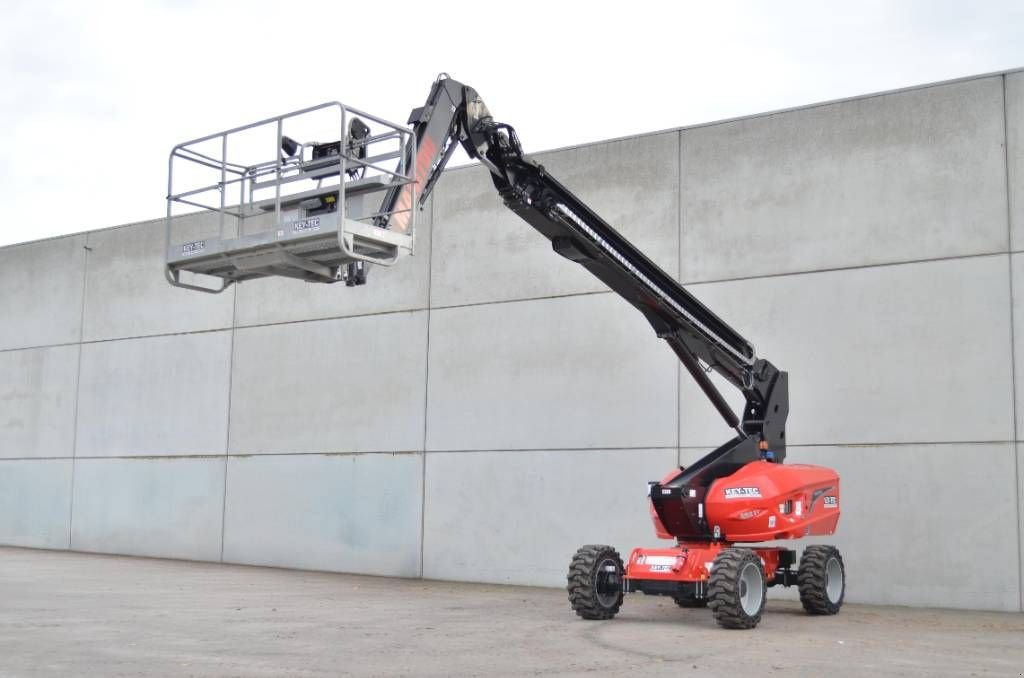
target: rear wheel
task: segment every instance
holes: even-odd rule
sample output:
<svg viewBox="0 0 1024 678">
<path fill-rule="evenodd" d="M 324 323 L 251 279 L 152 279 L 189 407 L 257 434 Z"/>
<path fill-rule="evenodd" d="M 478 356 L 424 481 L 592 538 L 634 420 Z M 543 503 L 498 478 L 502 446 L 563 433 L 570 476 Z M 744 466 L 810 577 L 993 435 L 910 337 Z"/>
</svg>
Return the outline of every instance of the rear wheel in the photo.
<svg viewBox="0 0 1024 678">
<path fill-rule="evenodd" d="M 720 552 L 714 561 L 709 581 L 708 596 L 708 604 L 718 625 L 728 629 L 753 629 L 760 621 L 765 605 L 767 589 L 763 567 L 760 557 L 750 549 L 736 548 L 729 548 Z"/>
<path fill-rule="evenodd" d="M 845 596 L 845 567 L 839 550 L 832 546 L 820 545 L 813 545 L 805 548 L 799 564 L 797 578 L 801 603 L 808 613 L 814 615 L 835 615 L 841 607 Z"/>
<path fill-rule="evenodd" d="M 623 600 L 623 563 L 621 557 L 613 547 L 604 545 L 588 545 L 580 548 L 572 559 L 567 578 L 570 604 L 577 615 L 585 619 L 597 620 L 610 619 L 616 615 L 620 608 Z"/>
</svg>

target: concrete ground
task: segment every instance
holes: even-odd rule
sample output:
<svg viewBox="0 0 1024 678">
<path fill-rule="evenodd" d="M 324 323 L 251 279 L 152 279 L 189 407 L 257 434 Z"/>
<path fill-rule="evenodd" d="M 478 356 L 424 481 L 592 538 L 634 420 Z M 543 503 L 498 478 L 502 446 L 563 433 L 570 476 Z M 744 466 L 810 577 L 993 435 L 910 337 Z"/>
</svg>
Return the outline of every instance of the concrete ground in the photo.
<svg viewBox="0 0 1024 678">
<path fill-rule="evenodd" d="M 770 600 L 761 626 L 752 632 L 720 630 L 707 610 L 680 610 L 669 600 L 636 595 L 628 598 L 619 617 L 609 622 L 586 622 L 573 617 L 562 590 L 449 583 L 6 548 L 0 548 L 0 676 L 134 675 L 265 676 L 378 675 L 623 675 L 800 675 L 1024 676 L 1024 615 L 849 605 L 835 618 L 814 618 L 804 615 L 796 602 Z"/>
</svg>

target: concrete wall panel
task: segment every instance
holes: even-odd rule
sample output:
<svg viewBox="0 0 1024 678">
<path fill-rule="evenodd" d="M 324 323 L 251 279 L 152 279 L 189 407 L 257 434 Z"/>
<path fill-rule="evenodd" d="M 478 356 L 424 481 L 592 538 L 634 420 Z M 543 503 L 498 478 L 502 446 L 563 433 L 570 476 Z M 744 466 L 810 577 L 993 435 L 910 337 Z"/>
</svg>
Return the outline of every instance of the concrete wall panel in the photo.
<svg viewBox="0 0 1024 678">
<path fill-rule="evenodd" d="M 1018 569 L 1019 573 L 1020 611 L 1024 612 L 1024 444 L 1016 442 L 1017 494 L 1017 520 L 1019 540 L 1018 539 L 1019 552 Z"/>
<path fill-rule="evenodd" d="M 427 450 L 604 448 L 676 446 L 676 359 L 636 310 L 614 295 L 606 294 L 435 310 L 431 315 Z"/>
<path fill-rule="evenodd" d="M 68 549 L 71 492 L 72 461 L 68 459 L 52 460 L 27 459 L 23 460 L 0 460 L 0 544 L 37 548 Z"/>
<path fill-rule="evenodd" d="M 1015 252 L 1024 249 L 1024 71 L 1005 76 L 1005 104 L 1007 148 L 1007 179 L 1012 248 Z"/>
<path fill-rule="evenodd" d="M 362 455 L 302 455 L 229 458 L 225 526 L 224 560 L 229 562 L 406 577 L 419 577 L 422 492 L 422 454 L 370 454 Z"/>
<path fill-rule="evenodd" d="M 75 462 L 75 478 L 71 548 L 79 551 L 113 553 L 143 556 L 215 561 L 220 559 L 224 474 L 224 458 L 187 458 L 80 459 Z"/>
<path fill-rule="evenodd" d="M 79 348 L 75 346 L 53 347 L 0 352 L 0 457 L 69 457 L 73 455 L 74 439 L 74 421 Z"/>
<path fill-rule="evenodd" d="M 626 559 L 632 547 L 670 544 L 656 539 L 648 513 L 646 482 L 661 478 L 676 465 L 676 450 L 623 450 L 427 453 L 423 572 L 425 578 L 563 587 L 569 564 L 577 547 L 594 543 L 614 545 Z"/>
<path fill-rule="evenodd" d="M 77 342 L 80 337 L 84 272 L 86 256 L 86 234 L 65 237 L 0 248 L 0 323 L 0 350 Z"/>
<path fill-rule="evenodd" d="M 84 321 L 84 337 L 86 341 L 205 330 L 231 327 L 234 291 L 230 289 L 219 295 L 204 294 L 173 287 L 166 282 L 163 275 L 165 256 L 165 228 L 163 219 L 89 234 L 89 260 Z M 215 213 L 204 213 L 177 218 L 175 234 L 183 241 L 216 235 L 218 231 Z"/>
<path fill-rule="evenodd" d="M 274 278 L 249 281 L 237 287 L 237 309 L 236 322 L 240 326 L 351 316 L 396 311 L 424 309 L 428 306 L 430 265 L 431 207 L 430 202 L 417 216 L 415 255 L 404 259 L 391 267 L 375 266 L 371 268 L 368 282 L 365 286 L 347 287 L 343 284 L 313 284 L 286 278 Z"/>
<path fill-rule="evenodd" d="M 434 219 L 438 226 L 434 233 L 431 284 L 431 303 L 434 307 L 504 300 L 533 298 L 601 290 L 605 287 L 579 266 L 554 254 L 546 239 L 504 207 L 494 189 L 489 172 L 479 167 L 455 170 L 443 176 L 436 190 Z M 678 133 L 672 132 L 541 154 L 537 157 L 559 180 L 641 248 L 651 258 L 674 277 L 678 274 Z"/>
<path fill-rule="evenodd" d="M 237 330 L 232 384 L 230 450 L 235 453 L 401 451 L 423 449 L 427 312 L 390 314 Z"/>
<path fill-rule="evenodd" d="M 814 542 L 834 542 L 841 548 L 848 573 L 848 602 L 1020 611 L 1017 526 L 1014 450 L 1013 443 L 981 444 L 798 448 L 792 450 L 786 462 L 818 464 L 836 469 L 842 478 L 841 519 L 835 537 Z"/>
<path fill-rule="evenodd" d="M 79 401 L 77 456 L 190 455 L 224 453 L 226 448 L 228 405 L 228 383 L 231 360 L 231 335 L 230 331 L 103 342 L 83 345 Z"/>
<path fill-rule="evenodd" d="M 838 103 L 686 130 L 682 134 L 682 280 L 711 280 L 1002 251 L 1007 247 L 1001 77 L 992 77 Z"/>
<path fill-rule="evenodd" d="M 1013 440 L 1012 386 L 1009 314 L 1009 275 L 1006 255 L 697 285 L 691 291 L 754 342 L 759 354 L 790 373 L 791 407 L 787 440 L 793 444 L 818 444 Z M 731 433 L 685 373 L 681 381 L 680 441 L 682 446 L 718 446 Z M 726 384 L 723 390 L 739 410 L 738 391 Z"/>
</svg>

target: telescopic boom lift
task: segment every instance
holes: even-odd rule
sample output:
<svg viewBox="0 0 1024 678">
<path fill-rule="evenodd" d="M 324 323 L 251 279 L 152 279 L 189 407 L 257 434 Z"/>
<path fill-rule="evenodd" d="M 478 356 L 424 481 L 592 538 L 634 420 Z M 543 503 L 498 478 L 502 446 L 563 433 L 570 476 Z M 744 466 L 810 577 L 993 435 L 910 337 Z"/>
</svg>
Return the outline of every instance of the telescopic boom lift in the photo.
<svg viewBox="0 0 1024 678">
<path fill-rule="evenodd" d="M 796 570 L 796 551 L 778 547 L 739 547 L 734 544 L 833 534 L 839 518 L 839 477 L 833 470 L 807 465 L 785 465 L 789 376 L 767 360 L 757 356 L 753 345 L 703 304 L 524 152 L 513 127 L 495 121 L 475 90 L 443 74 L 435 82 L 425 104 L 409 116 L 412 138 L 396 154 L 399 168 L 384 181 L 379 209 L 365 212 L 373 235 L 411 236 L 416 210 L 424 204 L 457 146 L 486 167 L 504 204 L 550 241 L 555 252 L 583 266 L 643 314 L 658 336 L 666 341 L 735 436 L 687 468 L 678 468 L 649 486 L 651 515 L 658 537 L 676 540 L 673 548 L 635 548 L 625 564 L 614 548 L 604 545 L 584 545 L 572 560 L 568 575 L 569 600 L 577 614 L 588 619 L 609 619 L 617 613 L 626 591 L 671 596 L 682 607 L 711 607 L 717 622 L 726 628 L 752 628 L 760 621 L 768 585 L 798 586 L 805 610 L 813 614 L 835 614 L 843 603 L 846 573 L 839 550 L 826 545 L 807 546 Z M 180 271 L 212 274 L 229 283 L 263 275 L 288 275 L 312 281 L 366 284 L 369 263 L 390 263 L 363 256 L 346 259 L 345 252 L 323 255 L 324 248 L 299 251 L 285 233 L 316 216 L 344 210 L 345 196 L 365 182 L 366 150 L 369 128 L 362 122 L 349 124 L 345 140 L 331 144 L 302 144 L 311 149 L 309 161 L 300 153 L 295 172 L 315 172 L 327 146 L 344 158 L 336 172 L 341 185 L 315 194 L 293 220 L 279 224 L 276 247 L 255 246 L 252 241 L 203 242 L 199 257 L 186 254 L 198 241 L 168 248 L 168 280 L 180 285 Z M 708 376 L 713 369 L 744 395 L 743 413 L 736 414 Z M 282 134 L 277 126 L 283 156 L 294 156 L 301 146 Z M 289 174 L 279 157 L 275 162 L 277 181 Z M 220 256 L 213 266 L 202 253 L 208 248 Z M 337 237 L 341 241 L 348 221 L 342 216 Z"/>
</svg>

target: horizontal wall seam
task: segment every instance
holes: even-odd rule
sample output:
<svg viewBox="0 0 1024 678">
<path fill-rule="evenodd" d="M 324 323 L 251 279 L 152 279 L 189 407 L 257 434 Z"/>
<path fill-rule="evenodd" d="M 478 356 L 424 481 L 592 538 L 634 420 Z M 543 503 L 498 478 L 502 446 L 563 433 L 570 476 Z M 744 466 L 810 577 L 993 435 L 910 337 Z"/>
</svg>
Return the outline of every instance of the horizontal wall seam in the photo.
<svg viewBox="0 0 1024 678">
<path fill-rule="evenodd" d="M 198 335 L 229 331 L 233 329 L 252 329 L 328 321 L 393 315 L 398 314 L 424 312 L 430 310 L 443 310 L 569 298 L 615 294 L 609 290 L 576 292 L 543 296 L 495 300 L 382 311 L 362 314 L 328 316 L 296 320 L 228 326 L 186 331 L 124 336 L 76 342 L 66 342 L 6 348 L 0 349 L 0 353 L 4 353 L 83 345 L 97 344 L 165 337 Z M 959 255 L 849 266 L 845 266 L 766 274 L 681 282 L 686 288 L 712 284 L 786 277 L 824 273 L 872 269 L 876 268 L 941 262 L 1020 254 L 1024 254 L 1024 249 L 1009 251 L 1003 250 L 964 255 Z"/>
<path fill-rule="evenodd" d="M 966 445 L 1009 445 L 1023 441 L 1005 440 L 961 440 L 959 441 L 914 441 L 884 442 L 841 442 L 819 443 L 786 443 L 787 450 L 798 448 L 829 447 L 846 447 L 865 448 L 919 446 L 943 446 Z M 687 450 L 709 450 L 714 448 L 710 446 L 681 446 L 680 449 Z"/>
<path fill-rule="evenodd" d="M 296 452 L 208 454 L 130 455 L 61 456 L 0 457 L 0 463 L 12 461 L 95 460 L 159 460 L 192 459 L 254 458 L 273 457 L 338 456 L 388 455 L 400 456 L 427 454 L 517 453 L 542 452 L 592 452 L 684 450 L 711 451 L 715 446 L 710 444 L 706 446 L 685 445 L 677 446 L 645 446 L 551 447 L 521 448 L 397 450 Z M 955 441 L 873 442 L 869 443 L 845 442 L 788 444 L 787 450 L 805 448 L 881 448 L 892 447 L 978 445 L 1001 445 L 1024 444 L 1024 440 L 967 440 Z"/>
<path fill-rule="evenodd" d="M 576 297 L 585 297 L 615 294 L 610 289 L 565 293 L 540 296 L 508 299 L 501 299 L 479 302 L 469 302 L 460 304 L 436 305 L 431 307 L 431 311 L 446 310 L 451 310 L 465 308 L 488 306 L 494 306 L 526 302 L 552 300 Z"/>
<path fill-rule="evenodd" d="M 76 342 L 64 342 L 60 343 L 36 345 L 7 348 L 0 348 L 0 354 L 5 353 L 9 353 L 21 351 L 26 351 L 47 349 L 51 348 L 70 347 L 81 346 L 80 342 L 74 341 Z"/>
<path fill-rule="evenodd" d="M 309 451 L 278 453 L 234 453 L 200 454 L 124 455 L 58 456 L 13 457 L 0 457 L 0 463 L 7 461 L 54 460 L 114 460 L 118 459 L 149 460 L 196 459 L 217 459 L 221 460 L 226 457 L 237 458 L 252 458 L 290 456 L 294 457 L 309 456 L 346 456 L 383 455 L 400 456 L 422 454 L 422 449 L 414 450 L 384 450 L 362 451 L 329 451 L 313 452 Z"/>
<path fill-rule="evenodd" d="M 79 455 L 76 457 L 0 457 L 0 465 L 4 462 L 49 461 L 71 461 L 117 459 L 133 459 L 137 461 L 151 461 L 157 459 L 223 459 L 225 455 L 113 455 L 105 456 L 85 457 Z"/>
<path fill-rule="evenodd" d="M 137 335 L 73 342 L 47 344 L 0 349 L 0 353 L 48 349 L 53 348 L 110 343 L 115 342 L 179 336 L 188 336 L 231 331 L 231 326 L 188 331 Z"/>
<path fill-rule="evenodd" d="M 377 450 L 355 451 L 312 451 L 290 452 L 274 452 L 264 453 L 260 452 L 252 453 L 228 453 L 227 457 L 241 458 L 279 457 L 286 456 L 351 456 L 380 455 L 403 456 L 423 454 L 423 449 L 407 449 L 405 450 Z"/>
<path fill-rule="evenodd" d="M 470 449 L 426 449 L 424 454 L 462 454 L 485 453 L 514 453 L 545 452 L 603 452 L 626 451 L 665 451 L 676 450 L 677 446 L 672 445 L 668 446 L 652 446 L 618 447 L 614 446 L 598 447 L 561 447 L 516 448 Z"/>
<path fill-rule="evenodd" d="M 253 329 L 265 327 L 271 327 L 296 324 L 296 325 L 317 322 L 350 319 L 375 317 L 402 314 L 408 314 L 424 312 L 430 309 L 427 307 L 416 307 L 355 314 L 346 314 L 291 320 L 260 323 L 240 324 L 235 325 L 234 329 Z"/>
<path fill-rule="evenodd" d="M 799 271 L 759 274 L 761 275 L 742 276 L 686 282 L 682 282 L 683 286 L 690 287 L 711 284 L 766 279 L 847 271 L 868 270 L 879 268 L 931 263 L 937 263 L 953 261 L 1002 256 L 1016 253 L 1005 250 L 998 250 L 971 254 L 957 255 L 876 263 L 851 266 L 845 266 L 829 267 Z"/>
</svg>

